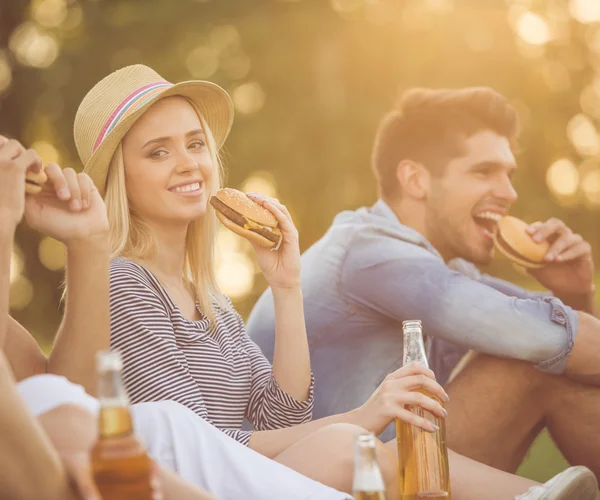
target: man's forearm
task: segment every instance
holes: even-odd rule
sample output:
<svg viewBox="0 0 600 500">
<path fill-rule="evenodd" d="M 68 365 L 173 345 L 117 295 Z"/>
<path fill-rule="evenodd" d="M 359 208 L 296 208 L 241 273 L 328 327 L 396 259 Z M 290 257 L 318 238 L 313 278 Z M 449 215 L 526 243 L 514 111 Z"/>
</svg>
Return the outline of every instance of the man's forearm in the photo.
<svg viewBox="0 0 600 500">
<path fill-rule="evenodd" d="M 596 305 L 595 286 L 590 292 L 579 294 L 572 294 L 564 295 L 556 294 L 555 296 L 567 305 L 576 310 L 584 312 L 592 315 L 598 318 L 598 311 Z"/>
<path fill-rule="evenodd" d="M 15 227 L 11 224 L 0 221 L 0 352 L 4 349 L 6 334 L 8 326 L 9 304 L 10 281 L 11 263 L 11 258 L 14 240 Z"/>
<path fill-rule="evenodd" d="M 110 344 L 109 279 L 109 250 L 107 241 L 100 239 L 93 241 L 78 242 L 67 247 L 67 283 L 65 315 L 57 335 L 48 363 L 48 371 L 65 376 L 73 382 L 83 385 L 87 392 L 94 395 L 96 391 L 95 374 L 95 356 L 98 351 L 108 349 Z"/>
</svg>

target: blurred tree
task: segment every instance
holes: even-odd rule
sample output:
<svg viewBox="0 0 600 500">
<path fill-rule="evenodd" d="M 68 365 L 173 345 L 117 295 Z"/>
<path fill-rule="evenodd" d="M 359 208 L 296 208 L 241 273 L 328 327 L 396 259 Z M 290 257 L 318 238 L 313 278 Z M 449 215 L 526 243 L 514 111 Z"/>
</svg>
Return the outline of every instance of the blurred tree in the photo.
<svg viewBox="0 0 600 500">
<path fill-rule="evenodd" d="M 339 210 L 372 203 L 376 194 L 369 166 L 371 143 L 380 117 L 392 105 L 400 90 L 413 86 L 454 87 L 489 84 L 507 96 L 517 106 L 523 120 L 522 150 L 517 185 L 521 195 L 514 212 L 532 221 L 553 215 L 561 217 L 600 248 L 593 207 L 582 204 L 578 194 L 571 205 L 550 195 L 545 179 L 548 166 L 560 157 L 570 158 L 576 166 L 583 160 L 566 136 L 567 123 L 581 111 L 580 93 L 600 71 L 598 48 L 592 51 L 594 36 L 600 40 L 598 23 L 583 23 L 570 12 L 568 2 L 551 0 L 525 3 L 500 0 L 479 1 L 467 0 L 287 0 L 173 1 L 145 0 L 34 0 L 30 9 L 24 0 L 12 1 L 0 17 L 3 46 L 22 22 L 29 21 L 57 42 L 60 52 L 47 68 L 29 68 L 10 55 L 14 83 L 1 99 L 0 132 L 15 135 L 29 145 L 42 140 L 54 146 L 63 166 L 80 168 L 72 138 L 72 123 L 78 104 L 92 85 L 111 71 L 130 63 L 146 63 L 172 81 L 196 78 L 213 80 L 231 92 L 238 114 L 224 154 L 229 168 L 228 185 L 239 186 L 258 170 L 275 179 L 278 196 L 290 207 L 301 233 L 303 250 L 321 236 Z M 34 296 L 28 308 L 13 313 L 41 338 L 49 341 L 58 323 L 61 272 L 50 272 L 39 263 L 38 252 L 39 237 L 22 227 L 17 237 L 25 258 L 25 272 L 34 285 Z M 250 293 L 235 301 L 245 315 L 265 285 L 259 275 Z M 527 278 L 500 261 L 491 268 L 496 273 L 528 284 Z"/>
</svg>

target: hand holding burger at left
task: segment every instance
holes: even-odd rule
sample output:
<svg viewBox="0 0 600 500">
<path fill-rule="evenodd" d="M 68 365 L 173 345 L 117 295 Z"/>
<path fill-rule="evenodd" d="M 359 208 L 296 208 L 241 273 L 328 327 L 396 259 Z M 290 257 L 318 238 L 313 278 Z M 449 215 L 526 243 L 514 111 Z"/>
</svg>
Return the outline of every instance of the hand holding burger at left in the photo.
<svg viewBox="0 0 600 500">
<path fill-rule="evenodd" d="M 258 263 L 270 287 L 275 290 L 280 289 L 294 289 L 300 286 L 300 262 L 299 235 L 288 209 L 277 199 L 258 193 L 251 193 L 245 194 L 230 188 L 221 190 L 211 200 L 219 219 L 227 228 L 246 238 L 252 245 L 256 251 Z M 276 220 L 276 224 L 271 223 Z"/>
</svg>

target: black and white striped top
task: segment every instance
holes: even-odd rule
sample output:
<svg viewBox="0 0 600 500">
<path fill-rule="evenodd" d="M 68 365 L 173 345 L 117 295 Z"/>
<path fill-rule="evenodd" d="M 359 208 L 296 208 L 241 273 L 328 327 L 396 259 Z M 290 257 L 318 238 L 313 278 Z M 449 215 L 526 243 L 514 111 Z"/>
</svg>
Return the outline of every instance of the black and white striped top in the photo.
<svg viewBox="0 0 600 500">
<path fill-rule="evenodd" d="M 242 319 L 233 308 L 215 307 L 216 323 L 210 323 L 208 319 L 193 321 L 185 318 L 157 279 L 145 268 L 125 258 L 115 258 L 110 267 L 111 348 L 120 350 L 124 364 L 123 374 L 125 385 L 132 403 L 166 400 L 178 401 L 243 444 L 248 443 L 252 431 L 240 430 L 245 415 L 258 431 L 287 427 L 307 422 L 311 419 L 313 406 L 313 388 L 311 383 L 309 398 L 301 403 L 280 389 L 273 376 L 271 366 L 258 347 L 247 335 Z"/>
</svg>

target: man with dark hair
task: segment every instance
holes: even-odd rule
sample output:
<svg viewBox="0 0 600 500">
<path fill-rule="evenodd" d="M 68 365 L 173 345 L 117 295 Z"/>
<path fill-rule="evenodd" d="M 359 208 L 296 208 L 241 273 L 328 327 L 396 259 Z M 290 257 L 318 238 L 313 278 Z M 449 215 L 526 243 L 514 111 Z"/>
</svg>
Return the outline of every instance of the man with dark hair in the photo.
<svg viewBox="0 0 600 500">
<path fill-rule="evenodd" d="M 380 198 L 373 206 L 339 214 L 326 234 L 302 256 L 302 285 L 315 386 L 315 418 L 360 406 L 386 375 L 402 365 L 402 320 L 422 319 L 430 363 L 440 383 L 447 384 L 453 369 L 447 423 L 449 445 L 457 452 L 504 470 L 515 471 L 537 434 L 545 425 L 569 462 L 585 464 L 600 476 L 599 435 L 596 431 L 600 413 L 600 321 L 594 317 L 594 269 L 590 245 L 555 218 L 528 227 L 534 240 L 550 242 L 545 267 L 529 272 L 553 294 L 536 294 L 479 272 L 475 266 L 490 263 L 494 254 L 493 236 L 498 220 L 507 213 L 518 197 L 510 180 L 517 167 L 513 151 L 519 131 L 518 115 L 503 96 L 486 87 L 457 90 L 414 89 L 404 94 L 395 109 L 385 115 L 375 138 L 372 165 L 378 182 Z M 274 319 L 269 290 L 256 304 L 248 322 L 248 332 L 268 356 L 272 356 Z M 462 358 L 461 370 L 454 370 Z"/>
</svg>

